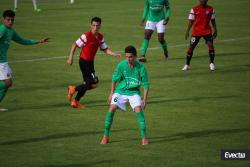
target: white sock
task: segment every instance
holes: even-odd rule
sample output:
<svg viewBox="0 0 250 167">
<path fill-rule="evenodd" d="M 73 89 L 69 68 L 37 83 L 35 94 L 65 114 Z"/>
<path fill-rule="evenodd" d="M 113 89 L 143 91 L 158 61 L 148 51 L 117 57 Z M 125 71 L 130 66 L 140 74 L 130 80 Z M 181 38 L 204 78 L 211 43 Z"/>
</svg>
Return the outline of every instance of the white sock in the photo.
<svg viewBox="0 0 250 167">
<path fill-rule="evenodd" d="M 18 0 L 14 0 L 14 9 L 17 9 Z"/>
<path fill-rule="evenodd" d="M 32 0 L 33 4 L 34 10 L 37 10 L 37 5 L 36 0 Z"/>
</svg>

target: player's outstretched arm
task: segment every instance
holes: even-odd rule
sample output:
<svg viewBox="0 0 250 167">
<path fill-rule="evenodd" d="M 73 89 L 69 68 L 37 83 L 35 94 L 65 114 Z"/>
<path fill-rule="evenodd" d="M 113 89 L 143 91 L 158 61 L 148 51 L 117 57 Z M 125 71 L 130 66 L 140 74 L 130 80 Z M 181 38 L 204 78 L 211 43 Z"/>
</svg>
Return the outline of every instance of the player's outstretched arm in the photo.
<svg viewBox="0 0 250 167">
<path fill-rule="evenodd" d="M 73 43 L 71 48 L 70 53 L 69 55 L 66 63 L 70 65 L 74 64 L 73 63 L 73 58 L 75 51 L 77 47 L 78 46 L 74 43 Z"/>
<path fill-rule="evenodd" d="M 113 56 L 117 58 L 118 60 L 121 59 L 122 55 L 114 52 L 108 48 L 104 50 L 105 54 Z"/>
</svg>

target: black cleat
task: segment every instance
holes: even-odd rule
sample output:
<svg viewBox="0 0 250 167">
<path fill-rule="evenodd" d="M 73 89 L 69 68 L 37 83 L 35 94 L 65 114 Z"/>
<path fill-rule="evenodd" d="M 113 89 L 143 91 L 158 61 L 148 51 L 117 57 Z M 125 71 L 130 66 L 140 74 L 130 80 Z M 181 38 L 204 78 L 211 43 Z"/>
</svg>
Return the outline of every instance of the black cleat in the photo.
<svg viewBox="0 0 250 167">
<path fill-rule="evenodd" d="M 169 57 L 168 52 L 169 51 L 165 52 L 164 53 L 165 61 L 167 61 Z"/>
</svg>

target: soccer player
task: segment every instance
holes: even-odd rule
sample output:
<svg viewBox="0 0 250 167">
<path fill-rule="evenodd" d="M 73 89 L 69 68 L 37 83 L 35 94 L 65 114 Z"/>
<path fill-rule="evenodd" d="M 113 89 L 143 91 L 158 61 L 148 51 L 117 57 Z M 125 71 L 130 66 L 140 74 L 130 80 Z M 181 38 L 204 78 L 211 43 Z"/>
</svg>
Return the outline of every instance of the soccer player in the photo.
<svg viewBox="0 0 250 167">
<path fill-rule="evenodd" d="M 166 61 L 168 58 L 168 53 L 167 44 L 164 38 L 164 33 L 170 17 L 170 9 L 169 0 L 146 0 L 145 2 L 143 15 L 141 23 L 141 26 L 143 26 L 145 22 L 145 21 L 147 17 L 147 21 L 145 27 L 145 34 L 143 42 L 141 46 L 141 56 L 137 59 L 142 62 L 146 62 L 146 54 L 149 43 L 149 41 L 155 29 L 157 29 L 158 36 L 158 40 L 160 43 L 164 53 L 165 59 Z"/>
<path fill-rule="evenodd" d="M 115 112 L 119 107 L 122 111 L 126 111 L 126 104 L 128 101 L 136 115 L 140 130 L 141 138 L 142 138 L 141 143 L 143 145 L 148 145 L 148 139 L 146 135 L 146 125 L 143 110 L 146 107 L 148 94 L 149 86 L 147 71 L 144 65 L 137 61 L 137 53 L 136 48 L 130 45 L 125 48 L 126 60 L 121 61 L 117 66 L 112 76 L 112 81 L 110 94 L 108 100 L 110 105 L 109 110 L 106 115 L 104 135 L 102 139 L 100 144 L 107 144 L 109 141 L 110 130 Z M 140 93 L 140 88 L 141 84 L 144 87 L 143 100 L 141 100 Z"/>
<path fill-rule="evenodd" d="M 215 51 L 213 43 L 213 39 L 215 39 L 217 35 L 217 30 L 215 18 L 215 11 L 213 7 L 206 4 L 208 0 L 199 0 L 200 4 L 192 8 L 189 15 L 189 23 L 186 31 L 185 38 L 187 40 L 189 36 L 189 32 L 193 25 L 193 27 L 192 36 L 190 40 L 190 44 L 187 53 L 186 59 L 186 63 L 182 69 L 184 71 L 186 71 L 190 69 L 190 62 L 193 55 L 193 52 L 195 48 L 199 42 L 200 38 L 204 38 L 208 47 L 209 52 L 210 62 L 209 67 L 211 71 L 214 71 L 216 68 L 214 63 Z M 210 25 L 210 21 L 212 23 L 213 31 Z"/>
<path fill-rule="evenodd" d="M 36 0 L 32 0 L 34 11 L 39 12 L 42 10 L 37 7 L 37 3 Z M 19 0 L 14 0 L 14 11 L 17 11 L 18 1 Z"/>
<path fill-rule="evenodd" d="M 121 54 L 114 53 L 114 52 L 110 50 L 105 42 L 103 35 L 99 32 L 101 27 L 101 18 L 97 17 L 93 17 L 91 20 L 90 31 L 86 32 L 79 37 L 72 45 L 69 56 L 67 60 L 67 64 L 72 65 L 73 63 L 73 56 L 75 52 L 76 48 L 81 48 L 79 63 L 83 78 L 83 83 L 77 86 L 73 85 L 68 86 L 68 99 L 70 102 L 72 107 L 75 108 L 85 108 L 85 106 L 80 104 L 79 100 L 80 102 L 81 97 L 83 97 L 87 90 L 90 90 L 96 88 L 98 83 L 98 78 L 95 73 L 94 64 L 94 58 L 99 47 L 105 54 L 117 57 L 119 59 L 121 58 Z M 74 100 L 72 102 L 72 96 L 73 96 L 76 91 L 78 95 L 76 95 Z"/>
<path fill-rule="evenodd" d="M 11 10 L 7 10 L 3 12 L 3 24 L 0 25 L 0 103 L 3 100 L 8 89 L 12 84 L 12 72 L 8 64 L 7 57 L 7 51 L 10 45 L 11 40 L 23 45 L 32 45 L 46 42 L 49 38 L 45 38 L 37 41 L 28 39 L 25 39 L 18 35 L 16 31 L 12 28 L 14 21 L 15 13 Z M 0 111 L 7 111 L 7 109 L 1 108 L 0 107 Z"/>
</svg>

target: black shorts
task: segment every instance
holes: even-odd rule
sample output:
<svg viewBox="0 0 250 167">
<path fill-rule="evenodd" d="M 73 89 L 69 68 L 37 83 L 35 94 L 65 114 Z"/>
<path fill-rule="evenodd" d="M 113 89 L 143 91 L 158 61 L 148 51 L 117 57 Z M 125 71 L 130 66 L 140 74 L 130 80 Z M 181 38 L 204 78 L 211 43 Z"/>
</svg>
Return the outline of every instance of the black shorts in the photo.
<svg viewBox="0 0 250 167">
<path fill-rule="evenodd" d="M 203 37 L 206 43 L 208 42 L 212 42 L 213 44 L 213 36 L 211 35 L 207 35 L 205 36 L 192 36 L 190 42 L 192 45 L 197 45 L 199 42 L 200 38 L 202 38 Z"/>
<path fill-rule="evenodd" d="M 80 58 L 79 61 L 79 65 L 82 73 L 83 79 L 87 85 L 94 84 L 98 83 L 98 78 L 95 73 L 94 64 L 94 62 L 92 61 L 86 61 Z"/>
</svg>

